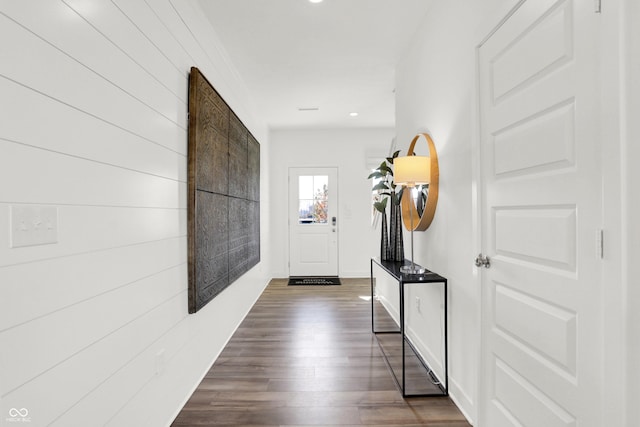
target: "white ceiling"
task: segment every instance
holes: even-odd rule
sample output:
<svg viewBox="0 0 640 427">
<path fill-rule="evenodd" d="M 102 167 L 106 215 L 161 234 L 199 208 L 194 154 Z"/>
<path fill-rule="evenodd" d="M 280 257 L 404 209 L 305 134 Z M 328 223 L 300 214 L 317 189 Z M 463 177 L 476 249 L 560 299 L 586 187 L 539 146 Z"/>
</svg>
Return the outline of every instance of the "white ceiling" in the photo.
<svg viewBox="0 0 640 427">
<path fill-rule="evenodd" d="M 302 128 L 373 127 L 390 127 L 394 125 L 394 80 L 395 66 L 425 16 L 431 0 L 325 0 L 317 5 L 305 0 L 198 0 L 252 96 L 258 111 L 272 129 Z M 298 111 L 299 108 L 317 108 L 317 111 Z M 350 112 L 359 112 L 358 117 L 349 117 Z"/>
</svg>

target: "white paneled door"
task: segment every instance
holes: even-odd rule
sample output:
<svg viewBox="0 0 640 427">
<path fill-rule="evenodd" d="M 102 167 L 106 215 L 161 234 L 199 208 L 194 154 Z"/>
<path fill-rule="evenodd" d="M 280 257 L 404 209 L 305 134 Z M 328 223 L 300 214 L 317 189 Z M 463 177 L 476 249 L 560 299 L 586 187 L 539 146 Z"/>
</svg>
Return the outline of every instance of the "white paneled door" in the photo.
<svg viewBox="0 0 640 427">
<path fill-rule="evenodd" d="M 338 230 L 337 205 L 338 199 L 337 168 L 289 168 L 289 264 L 290 276 L 338 276 Z"/>
<path fill-rule="evenodd" d="M 524 426 L 535 427 L 573 427 L 602 426 L 602 338 L 600 302 L 601 284 L 601 200 L 597 72 L 599 17 L 594 11 L 594 2 L 579 0 L 529 0 L 520 3 L 510 16 L 481 44 L 478 51 L 480 96 L 482 251 L 490 260 L 490 268 L 481 267 L 482 285 L 482 361 L 479 409 L 480 425 L 484 427 Z"/>
</svg>

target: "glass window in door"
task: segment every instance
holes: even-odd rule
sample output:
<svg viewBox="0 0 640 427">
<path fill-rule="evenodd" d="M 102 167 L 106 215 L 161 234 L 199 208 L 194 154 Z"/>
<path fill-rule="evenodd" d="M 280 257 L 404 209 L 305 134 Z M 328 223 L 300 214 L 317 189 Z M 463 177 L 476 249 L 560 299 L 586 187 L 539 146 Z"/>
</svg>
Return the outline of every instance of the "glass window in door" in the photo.
<svg viewBox="0 0 640 427">
<path fill-rule="evenodd" d="M 328 176 L 324 175 L 315 175 L 313 176 L 299 176 L 299 224 L 326 224 L 328 212 Z"/>
</svg>

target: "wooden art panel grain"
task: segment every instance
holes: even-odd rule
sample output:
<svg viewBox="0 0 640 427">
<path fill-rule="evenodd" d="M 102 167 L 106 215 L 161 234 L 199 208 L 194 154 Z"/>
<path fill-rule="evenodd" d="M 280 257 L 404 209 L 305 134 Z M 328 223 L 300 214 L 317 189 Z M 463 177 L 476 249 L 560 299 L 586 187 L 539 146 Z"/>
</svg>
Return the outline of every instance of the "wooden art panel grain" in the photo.
<svg viewBox="0 0 640 427">
<path fill-rule="evenodd" d="M 249 269 L 249 256 L 248 245 L 249 233 L 248 224 L 250 219 L 249 210 L 249 201 L 243 199 L 229 198 L 230 203 L 229 242 L 229 278 L 231 283 L 236 280 Z"/>
<path fill-rule="evenodd" d="M 230 116 L 229 136 L 229 196 L 243 199 L 247 199 L 248 169 L 248 149 L 247 145 L 248 132 L 244 126 L 234 113 Z"/>
<path fill-rule="evenodd" d="M 209 301 L 224 289 L 229 283 L 229 234 L 228 225 L 229 219 L 228 196 L 198 191 L 196 197 L 196 222 L 195 245 L 198 251 L 195 258 L 195 281 L 199 286 L 189 291 L 196 293 L 196 301 Z M 202 308 L 203 304 L 197 305 L 198 309 Z"/>
<path fill-rule="evenodd" d="M 188 228 L 190 273 L 189 280 L 189 312 L 194 313 L 203 307 L 223 290 L 259 262 L 259 227 L 251 227 L 250 221 L 259 221 L 259 209 L 252 208 L 252 200 L 248 197 L 249 175 L 253 175 L 253 185 L 259 187 L 259 146 L 256 139 L 251 137 L 252 150 L 249 149 L 249 132 L 240 120 L 230 109 L 199 70 L 193 66 L 190 77 L 189 108 L 189 137 Z M 250 153 L 252 166 L 258 169 L 249 171 Z M 252 240 L 252 257 L 249 247 Z"/>
<path fill-rule="evenodd" d="M 248 227 L 248 264 L 252 266 L 256 264 L 260 261 L 260 242 L 261 238 L 260 219 L 260 201 L 252 201 L 248 203 L 248 210 L 249 208 L 248 216 L 249 220 Z"/>
<path fill-rule="evenodd" d="M 260 201 L 260 145 L 256 139 L 251 135 L 249 133 L 248 140 L 248 146 L 247 148 L 248 152 L 247 175 L 248 179 L 247 186 L 247 199 L 254 201 Z"/>
</svg>

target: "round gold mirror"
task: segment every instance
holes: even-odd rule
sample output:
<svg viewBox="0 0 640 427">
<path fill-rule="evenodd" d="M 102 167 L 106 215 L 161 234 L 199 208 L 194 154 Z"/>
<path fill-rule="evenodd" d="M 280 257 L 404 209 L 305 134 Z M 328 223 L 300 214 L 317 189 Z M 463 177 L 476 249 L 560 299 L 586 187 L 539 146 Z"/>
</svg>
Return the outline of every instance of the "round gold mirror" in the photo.
<svg viewBox="0 0 640 427">
<path fill-rule="evenodd" d="M 401 201 L 403 222 L 407 230 L 424 231 L 429 227 L 434 217 L 437 203 L 438 195 L 439 171 L 437 153 L 433 141 L 429 135 L 425 133 L 421 133 L 414 137 L 407 152 L 407 156 L 417 155 L 416 150 L 416 144 L 420 141 L 426 141 L 428 147 L 430 162 L 430 184 L 420 185 L 417 189 L 405 188 Z"/>
</svg>

